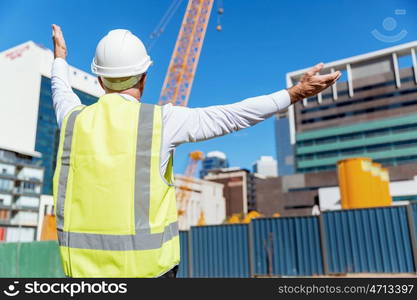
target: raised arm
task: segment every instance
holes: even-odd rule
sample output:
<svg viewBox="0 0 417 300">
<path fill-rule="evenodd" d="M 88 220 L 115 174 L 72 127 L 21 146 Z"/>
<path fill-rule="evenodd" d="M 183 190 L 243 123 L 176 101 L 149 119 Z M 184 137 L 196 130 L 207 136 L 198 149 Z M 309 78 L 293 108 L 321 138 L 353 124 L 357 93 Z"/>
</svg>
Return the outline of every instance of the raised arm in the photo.
<svg viewBox="0 0 417 300">
<path fill-rule="evenodd" d="M 164 106 L 164 115 L 166 140 L 170 141 L 168 148 L 172 149 L 182 143 L 200 141 L 209 139 L 220 136 L 252 126 L 270 117 L 279 111 L 285 109 L 291 104 L 296 102 L 304 98 L 310 97 L 322 91 L 337 81 L 341 76 L 340 71 L 325 75 L 315 75 L 322 69 L 323 65 L 322 63 L 315 66 L 302 76 L 300 82 L 287 90 L 283 90 L 272 94 L 251 98 L 230 105 L 212 106 L 204 108 L 194 108 L 194 109 L 169 105 Z"/>
<path fill-rule="evenodd" d="M 52 68 L 51 84 L 53 104 L 55 110 L 58 126 L 61 127 L 61 124 L 66 114 L 76 106 L 81 105 L 81 102 L 79 98 L 73 91 L 69 82 L 69 68 L 67 62 L 66 63 L 67 50 L 63 34 L 60 27 L 54 24 L 52 26 L 52 36 L 54 48 L 54 55 L 55 59 Z"/>
<path fill-rule="evenodd" d="M 205 140 L 220 136 L 252 126 L 268 118 L 278 111 L 284 109 L 290 105 L 290 97 L 286 89 L 272 94 L 247 99 L 233 104 L 225 105 L 211 106 L 203 108 L 191 108 L 168 105 L 164 106 L 165 132 L 168 136 L 166 140 L 170 140 L 171 144 L 171 148 L 183 143 L 199 141 Z"/>
</svg>

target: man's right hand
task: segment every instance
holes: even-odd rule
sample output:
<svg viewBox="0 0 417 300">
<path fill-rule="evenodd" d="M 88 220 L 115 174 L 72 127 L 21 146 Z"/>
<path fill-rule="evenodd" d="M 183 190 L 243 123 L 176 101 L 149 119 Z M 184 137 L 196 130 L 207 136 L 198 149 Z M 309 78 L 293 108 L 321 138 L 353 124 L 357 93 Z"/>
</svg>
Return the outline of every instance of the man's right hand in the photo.
<svg viewBox="0 0 417 300">
<path fill-rule="evenodd" d="M 291 99 L 291 103 L 294 103 L 300 100 L 316 95 L 335 83 L 341 76 L 341 72 L 339 71 L 324 75 L 316 75 L 322 69 L 324 65 L 322 62 L 313 67 L 304 74 L 302 76 L 299 83 L 294 86 L 289 88 L 288 91 Z"/>
<path fill-rule="evenodd" d="M 63 34 L 61 29 L 58 25 L 52 24 L 52 36 L 54 47 L 54 56 L 55 58 L 59 58 L 66 59 L 67 55 L 67 49 Z"/>
</svg>

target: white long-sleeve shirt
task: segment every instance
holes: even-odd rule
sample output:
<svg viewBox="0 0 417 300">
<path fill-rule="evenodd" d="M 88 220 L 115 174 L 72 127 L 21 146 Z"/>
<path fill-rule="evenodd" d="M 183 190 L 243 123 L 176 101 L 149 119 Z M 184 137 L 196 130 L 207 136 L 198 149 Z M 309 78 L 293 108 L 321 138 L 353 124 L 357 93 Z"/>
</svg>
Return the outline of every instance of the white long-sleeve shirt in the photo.
<svg viewBox="0 0 417 300">
<path fill-rule="evenodd" d="M 212 106 L 201 108 L 189 108 L 167 104 L 162 107 L 162 112 L 164 131 L 163 131 L 161 155 L 161 174 L 165 174 L 168 162 L 176 147 L 183 143 L 201 141 L 224 135 L 256 124 L 270 117 L 277 112 L 286 108 L 290 105 L 290 98 L 287 90 L 282 90 L 271 94 L 250 98 L 233 104 Z M 82 104 L 79 98 L 73 91 L 69 82 L 69 67 L 65 60 L 58 58 L 53 63 L 51 80 L 53 104 L 55 111 L 59 127 L 61 127 L 62 122 L 67 113 L 77 106 Z M 128 101 L 137 101 L 134 97 L 123 94 L 119 94 Z"/>
</svg>

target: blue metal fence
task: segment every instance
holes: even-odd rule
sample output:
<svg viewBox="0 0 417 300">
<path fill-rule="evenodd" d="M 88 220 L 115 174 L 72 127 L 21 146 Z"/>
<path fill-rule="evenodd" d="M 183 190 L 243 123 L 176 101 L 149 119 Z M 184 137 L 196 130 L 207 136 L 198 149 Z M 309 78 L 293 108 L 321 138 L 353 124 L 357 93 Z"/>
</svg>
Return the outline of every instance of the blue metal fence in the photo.
<svg viewBox="0 0 417 300">
<path fill-rule="evenodd" d="M 413 221 L 412 220 L 412 224 L 414 227 L 414 234 L 417 234 L 417 203 L 411 205 Z M 414 237 L 417 238 L 417 235 Z"/>
<path fill-rule="evenodd" d="M 417 203 L 409 206 L 399 206 L 324 212 L 320 217 L 294 217 L 253 219 L 250 224 L 240 224 L 192 227 L 188 232 L 180 232 L 181 260 L 178 277 L 247 277 L 259 275 L 304 276 L 320 275 L 326 273 L 376 273 L 380 272 L 393 273 L 407 273 L 416 272 L 417 258 Z"/>
<path fill-rule="evenodd" d="M 417 203 L 413 203 L 415 204 L 412 204 L 407 207 L 408 217 L 408 221 L 410 232 L 410 236 L 412 244 L 413 255 L 414 259 L 414 270 L 416 270 L 417 272 Z"/>
<path fill-rule="evenodd" d="M 323 212 L 320 217 L 292 217 L 255 219 L 249 224 L 222 225 L 193 227 L 188 231 L 180 231 L 181 260 L 177 277 L 247 277 L 259 275 L 288 276 L 307 276 L 323 274 L 346 273 L 358 272 L 363 273 L 411 273 L 417 271 L 417 203 L 406 206 L 399 206 Z M 37 277 L 42 276 L 59 277 L 63 276 L 59 261 L 58 246 L 56 242 L 36 242 L 34 243 L 1 243 L 0 249 L 4 255 L 0 255 L 0 273 L 3 277 L 18 276 Z M 20 258 L 9 260 L 10 256 Z M 35 259 L 29 255 L 36 253 Z"/>
<path fill-rule="evenodd" d="M 323 266 L 322 261 L 318 217 L 290 217 L 288 218 L 281 218 L 259 219 L 252 220 L 253 240 L 253 247 L 254 271 L 255 275 L 272 275 L 301 276 L 323 274 Z"/>
<path fill-rule="evenodd" d="M 330 273 L 371 272 L 388 272 L 392 273 L 401 272 L 414 272 L 413 256 L 410 237 L 410 233 L 407 220 L 407 213 L 405 205 L 398 207 L 386 207 L 380 208 L 334 211 L 324 213 L 324 218 L 326 235 L 327 255 L 327 260 Z"/>
<path fill-rule="evenodd" d="M 192 268 L 192 277 L 249 277 L 248 225 L 244 224 L 237 224 L 235 225 L 222 225 L 210 226 L 192 227 L 191 232 L 191 236 L 192 254 L 191 258 Z"/>
<path fill-rule="evenodd" d="M 178 271 L 177 277 L 181 278 L 185 278 L 189 277 L 189 254 L 188 235 L 189 235 L 188 231 L 180 231 L 179 235 L 180 241 L 180 255 L 181 259 Z"/>
</svg>

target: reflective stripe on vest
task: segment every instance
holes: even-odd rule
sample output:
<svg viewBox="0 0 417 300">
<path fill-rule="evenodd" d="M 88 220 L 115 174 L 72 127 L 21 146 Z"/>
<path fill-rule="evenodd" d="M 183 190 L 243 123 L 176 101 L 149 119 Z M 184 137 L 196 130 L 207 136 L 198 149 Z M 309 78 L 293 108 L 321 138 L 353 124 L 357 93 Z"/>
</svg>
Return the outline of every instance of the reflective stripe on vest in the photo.
<svg viewBox="0 0 417 300">
<path fill-rule="evenodd" d="M 135 235 L 95 234 L 91 233 L 69 232 L 64 231 L 64 211 L 68 178 L 69 172 L 72 140 L 75 122 L 78 115 L 83 110 L 76 110 L 70 113 L 65 129 L 64 140 L 59 177 L 56 208 L 58 233 L 60 246 L 83 249 L 123 251 L 132 250 L 149 250 L 161 248 L 164 243 L 179 235 L 177 221 L 167 225 L 162 233 L 151 233 L 149 213 L 150 203 L 150 189 L 151 167 L 150 154 L 152 142 L 153 132 L 154 105 L 146 104 L 142 103 L 140 107 L 139 116 L 138 134 L 137 139 L 134 194 L 135 228 Z"/>
</svg>

